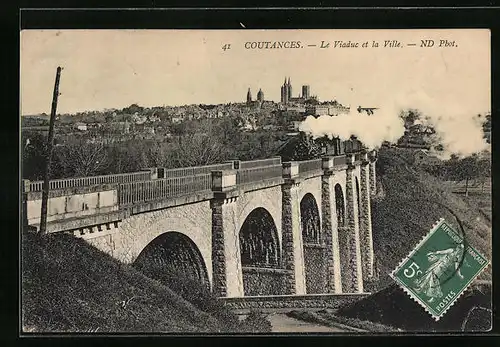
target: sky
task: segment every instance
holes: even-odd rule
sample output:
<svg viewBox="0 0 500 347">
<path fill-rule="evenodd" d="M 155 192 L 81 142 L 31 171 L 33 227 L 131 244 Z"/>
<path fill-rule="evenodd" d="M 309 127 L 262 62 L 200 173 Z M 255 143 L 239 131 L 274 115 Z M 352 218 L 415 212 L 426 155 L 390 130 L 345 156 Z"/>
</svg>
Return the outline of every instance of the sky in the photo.
<svg viewBox="0 0 500 347">
<path fill-rule="evenodd" d="M 62 65 L 58 113 L 73 113 L 81 111 L 126 107 L 134 103 L 147 107 L 164 105 L 211 104 L 244 101 L 249 87 L 254 98 L 261 87 L 267 100 L 279 101 L 281 84 L 286 76 L 291 78 L 294 96 L 298 96 L 304 83 L 310 85 L 311 93 L 321 100 L 337 99 L 341 104 L 355 106 L 378 107 L 390 101 L 408 103 L 417 94 L 432 103 L 474 112 L 487 112 L 491 109 L 490 83 L 490 31 L 483 29 L 421 30 L 241 30 L 22 30 L 21 35 L 21 114 L 50 113 L 56 68 Z M 300 41 L 304 48 L 256 50 L 244 49 L 244 43 L 250 41 Z M 377 41 L 381 43 L 378 48 L 333 48 L 335 40 L 356 42 Z M 400 40 L 403 47 L 383 48 L 383 40 Z M 419 47 L 421 39 L 435 39 L 435 47 Z M 455 47 L 436 47 L 441 39 L 455 42 Z M 322 40 L 331 43 L 328 49 L 318 48 Z M 230 44 L 230 49 L 221 49 L 226 44 Z M 415 42 L 418 46 L 406 46 Z"/>
</svg>

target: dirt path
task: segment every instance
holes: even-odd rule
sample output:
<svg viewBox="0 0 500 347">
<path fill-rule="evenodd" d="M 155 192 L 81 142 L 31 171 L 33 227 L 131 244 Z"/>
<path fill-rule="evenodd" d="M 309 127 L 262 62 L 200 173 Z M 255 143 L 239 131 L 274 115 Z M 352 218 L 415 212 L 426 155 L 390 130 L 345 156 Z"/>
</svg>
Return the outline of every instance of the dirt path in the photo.
<svg viewBox="0 0 500 347">
<path fill-rule="evenodd" d="M 296 318 L 289 317 L 284 314 L 278 313 L 273 313 L 275 314 L 270 314 L 267 318 L 270 322 L 272 326 L 272 332 L 287 332 L 292 333 L 315 332 L 340 332 L 347 331 L 337 328 L 324 326 L 319 324 L 311 323 L 295 319 Z"/>
</svg>

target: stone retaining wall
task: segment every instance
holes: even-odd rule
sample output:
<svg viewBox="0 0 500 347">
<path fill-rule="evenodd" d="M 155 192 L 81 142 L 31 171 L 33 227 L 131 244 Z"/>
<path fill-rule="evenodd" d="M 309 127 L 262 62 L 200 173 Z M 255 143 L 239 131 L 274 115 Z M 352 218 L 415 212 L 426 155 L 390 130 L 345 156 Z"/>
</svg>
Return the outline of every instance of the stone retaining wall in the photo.
<svg viewBox="0 0 500 347">
<path fill-rule="evenodd" d="M 327 285 L 328 275 L 326 265 L 326 248 L 324 245 L 304 244 L 304 262 L 305 266 L 306 288 L 306 294 L 327 293 Z"/>
<path fill-rule="evenodd" d="M 243 267 L 243 282 L 245 295 L 255 296 L 260 295 L 282 295 L 286 294 L 284 281 L 286 276 L 291 271 L 287 270 L 259 268 Z"/>
<path fill-rule="evenodd" d="M 346 304 L 354 302 L 362 299 L 369 295 L 369 293 L 360 293 L 358 294 L 327 294 L 305 295 L 293 295 L 271 296 L 250 296 L 238 298 L 219 298 L 219 300 L 223 301 L 228 308 L 232 310 L 268 309 L 292 309 L 313 308 L 336 309 Z"/>
</svg>

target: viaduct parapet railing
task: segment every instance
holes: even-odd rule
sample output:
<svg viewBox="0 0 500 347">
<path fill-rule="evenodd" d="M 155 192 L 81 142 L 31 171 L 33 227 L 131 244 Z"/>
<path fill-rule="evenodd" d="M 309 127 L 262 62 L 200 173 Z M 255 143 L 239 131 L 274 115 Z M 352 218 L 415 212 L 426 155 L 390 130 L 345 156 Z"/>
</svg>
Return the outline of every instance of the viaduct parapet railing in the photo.
<svg viewBox="0 0 500 347">
<path fill-rule="evenodd" d="M 273 164 L 275 165 L 260 167 L 256 167 L 244 169 L 241 169 L 236 172 L 236 183 L 237 185 L 257 182 L 269 179 L 277 178 L 281 178 L 283 174 L 283 169 L 282 164 Z"/>
<path fill-rule="evenodd" d="M 49 190 L 53 190 L 70 188 L 83 187 L 95 185 L 107 184 L 122 183 L 135 182 L 149 180 L 151 177 L 150 169 L 138 172 L 127 173 L 108 175 L 103 175 L 87 177 L 57 179 L 49 181 Z M 24 189 L 31 192 L 38 192 L 43 190 L 43 181 L 30 181 L 28 186 Z"/>
<path fill-rule="evenodd" d="M 260 160 L 246 161 L 235 160 L 221 164 L 173 169 L 152 168 L 137 172 L 110 175 L 52 180 L 50 184 L 50 190 L 63 190 L 69 188 L 87 187 L 108 184 L 116 185 L 119 205 L 127 205 L 179 196 L 206 191 L 212 191 L 217 184 L 217 172 L 220 177 L 220 186 L 223 188 L 227 186 L 241 185 L 269 180 L 302 175 L 314 172 L 322 172 L 326 165 L 330 167 L 337 167 L 346 165 L 350 156 L 349 161 L 359 162 L 362 158 L 362 152 L 349 155 L 344 155 L 326 158 L 303 161 L 282 163 L 281 157 L 277 157 Z M 25 192 L 41 192 L 43 187 L 43 181 L 30 182 L 25 180 Z M 222 182 L 223 172 L 234 172 L 234 182 Z"/>
<path fill-rule="evenodd" d="M 166 170 L 159 168 L 151 168 L 138 172 L 110 175 L 54 180 L 50 182 L 48 221 L 51 225 L 50 232 L 76 229 L 90 225 L 97 225 L 123 219 L 130 213 L 138 213 L 211 198 L 214 193 L 226 193 L 244 189 L 257 189 L 257 187 L 281 184 L 287 180 L 304 179 L 322 175 L 327 171 L 345 169 L 347 163 L 357 164 L 362 160 L 368 160 L 368 153 L 352 153 L 336 157 L 328 156 L 319 159 L 291 162 L 282 162 L 280 157 L 251 161 L 241 161 L 235 160 L 224 163 L 200 167 L 194 167 Z M 43 182 L 31 182 L 24 179 L 23 209 L 27 225 L 35 227 L 39 224 Z M 374 161 L 376 157 L 370 157 L 370 161 Z"/>
<path fill-rule="evenodd" d="M 206 191 L 211 191 L 213 187 L 213 181 L 212 172 L 234 171 L 236 176 L 234 184 L 238 185 L 251 183 L 276 178 L 281 178 L 283 170 L 280 156 L 276 158 L 252 161 L 235 161 L 202 167 L 194 167 L 166 170 L 162 173 L 160 169 L 157 175 L 166 177 L 140 182 L 136 182 L 124 183 L 119 185 L 119 196 L 118 200 L 120 205 L 126 205 L 179 196 L 194 193 Z"/>
<path fill-rule="evenodd" d="M 333 157 L 333 166 L 337 166 L 346 165 L 347 161 L 347 160 L 346 156 L 336 156 L 338 157 Z"/>
<path fill-rule="evenodd" d="M 190 176 L 158 179 L 148 181 L 128 183 L 119 185 L 118 194 L 118 199 L 119 205 L 126 205 L 172 197 L 184 195 L 201 191 L 207 191 L 212 189 L 212 177 L 211 173 L 207 173 Z"/>
<path fill-rule="evenodd" d="M 321 171 L 322 169 L 322 159 L 314 159 L 312 160 L 302 161 L 298 162 L 298 168 L 299 174 L 317 171 Z"/>
<path fill-rule="evenodd" d="M 49 190 L 63 189 L 105 184 L 142 182 L 146 181 L 159 179 L 182 178 L 193 176 L 199 176 L 205 174 L 211 174 L 212 171 L 222 170 L 243 169 L 249 169 L 270 166 L 281 166 L 281 157 L 276 157 L 267 159 L 248 161 L 242 161 L 236 160 L 220 164 L 170 169 L 160 168 L 151 168 L 136 172 L 85 177 L 57 179 L 49 181 Z M 43 181 L 31 181 L 24 191 L 37 192 L 43 190 Z M 168 181 L 174 185 L 179 188 L 179 180 Z M 247 182 L 245 178 L 242 182 Z"/>
<path fill-rule="evenodd" d="M 272 157 L 274 158 L 269 158 L 265 159 L 248 161 L 235 161 L 235 169 L 250 169 L 260 167 L 281 165 L 282 164 L 281 157 Z"/>
<path fill-rule="evenodd" d="M 229 170 L 233 169 L 234 162 L 228 162 L 226 163 L 209 165 L 205 166 L 188 167 L 182 168 L 172 169 L 168 169 L 158 168 L 158 178 L 166 178 L 183 177 L 200 175 L 205 174 L 209 174 L 213 171 L 220 170 Z"/>
</svg>

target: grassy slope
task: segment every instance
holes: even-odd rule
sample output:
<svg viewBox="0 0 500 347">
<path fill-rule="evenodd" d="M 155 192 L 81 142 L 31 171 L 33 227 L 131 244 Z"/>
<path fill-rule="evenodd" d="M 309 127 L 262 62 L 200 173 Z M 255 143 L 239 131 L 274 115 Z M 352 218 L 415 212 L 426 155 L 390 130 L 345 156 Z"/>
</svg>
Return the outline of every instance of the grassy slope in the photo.
<svg viewBox="0 0 500 347">
<path fill-rule="evenodd" d="M 120 264 L 109 256 L 98 251 L 80 239 L 76 239 L 71 236 L 63 235 L 49 237 L 43 245 L 34 235 L 27 234 L 23 236 L 22 289 L 22 322 L 24 331 L 62 331 L 81 332 L 86 331 L 111 332 L 218 332 L 225 325 L 212 316 L 199 310 L 164 286 L 138 272 L 130 266 Z"/>
<path fill-rule="evenodd" d="M 456 230 L 460 230 L 454 214 L 461 220 L 467 241 L 491 260 L 491 223 L 479 210 L 478 206 L 470 200 L 465 201 L 463 197 L 453 193 L 442 185 L 439 180 L 411 165 L 411 152 L 405 149 L 382 149 L 377 164 L 378 183 L 380 190 L 372 205 L 372 218 L 374 246 L 380 273 L 380 283 L 381 287 L 392 282 L 388 275 L 428 232 L 436 221 L 443 218 L 455 226 Z M 487 268 L 481 277 L 483 279 L 491 279 L 491 268 Z"/>
<path fill-rule="evenodd" d="M 386 288 L 364 299 L 343 308 L 336 312 L 337 316 L 352 319 L 356 319 L 364 322 L 368 321 L 373 323 L 396 328 L 406 331 L 422 331 L 426 332 L 439 331 L 462 331 L 462 324 L 467 320 L 464 331 L 486 331 L 490 329 L 491 323 L 491 286 L 485 285 L 480 288 L 476 287 L 472 290 L 467 290 L 450 308 L 441 319 L 437 322 L 417 303 L 406 294 L 402 289 L 395 285 L 391 285 Z M 468 313 L 474 307 L 482 309 L 476 310 L 468 317 Z M 368 326 L 369 331 L 377 331 Z"/>
<path fill-rule="evenodd" d="M 479 212 L 479 207 L 470 199 L 466 201 L 463 196 L 454 194 L 433 177 L 411 166 L 409 151 L 402 149 L 384 149 L 380 152 L 377 167 L 379 191 L 372 206 L 372 217 L 374 244 L 380 276 L 379 291 L 373 295 L 340 310 L 338 314 L 346 317 L 379 323 L 410 331 L 440 331 L 444 330 L 455 331 L 459 330 L 469 311 L 473 306 L 491 308 L 491 286 L 485 285 L 466 292 L 450 309 L 437 324 L 424 309 L 407 296 L 393 281 L 388 275 L 415 246 L 439 218 L 444 218 L 451 223 L 459 230 L 457 220 L 444 205 L 448 207 L 462 222 L 468 242 L 491 260 L 491 225 L 488 219 Z M 482 310 L 468 321 L 477 320 L 473 328 L 488 329 L 489 324 L 488 311 Z M 491 280 L 491 266 L 479 278 Z"/>
<path fill-rule="evenodd" d="M 363 321 L 356 319 L 335 315 L 334 310 L 326 309 L 317 311 L 297 310 L 291 311 L 287 313 L 287 316 L 308 322 L 345 329 L 345 331 L 359 331 L 366 332 L 364 331 L 377 332 L 396 332 L 401 330 L 384 325 L 368 321 Z"/>
</svg>

